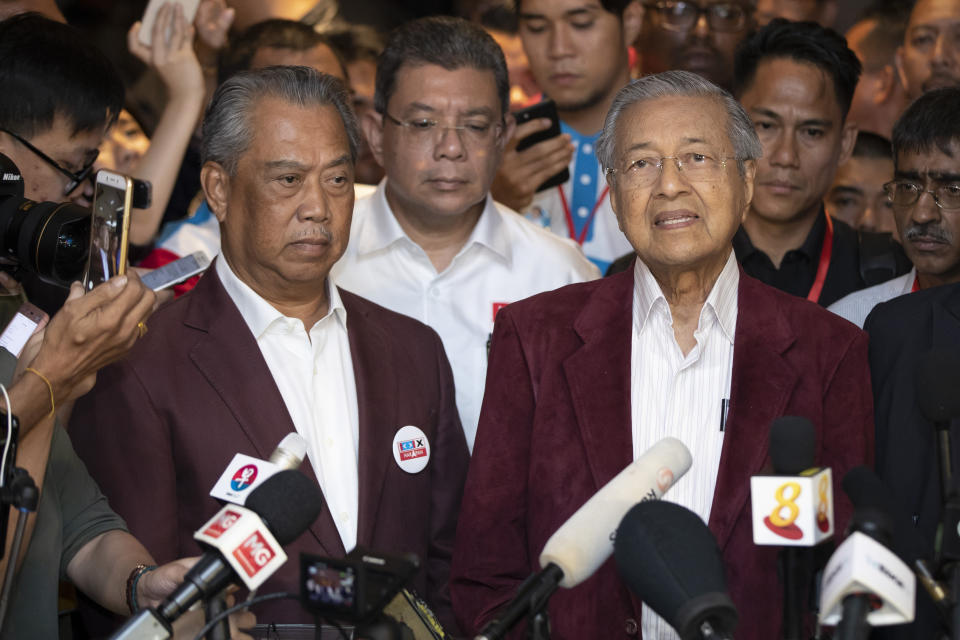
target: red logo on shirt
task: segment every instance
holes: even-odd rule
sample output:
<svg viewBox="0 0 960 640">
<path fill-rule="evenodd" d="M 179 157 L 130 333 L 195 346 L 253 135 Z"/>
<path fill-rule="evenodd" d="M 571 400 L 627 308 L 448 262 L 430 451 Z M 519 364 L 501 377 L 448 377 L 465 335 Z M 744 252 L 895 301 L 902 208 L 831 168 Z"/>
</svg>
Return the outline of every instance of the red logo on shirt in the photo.
<svg viewBox="0 0 960 640">
<path fill-rule="evenodd" d="M 506 302 L 495 302 L 492 304 L 493 320 L 495 321 L 497 315 L 499 311 L 510 304 Z"/>
<path fill-rule="evenodd" d="M 223 534 L 241 518 L 241 514 L 239 512 L 227 510 L 222 513 L 218 519 L 204 530 L 203 535 L 207 536 L 214 539 L 219 537 Z"/>
<path fill-rule="evenodd" d="M 249 577 L 253 577 L 255 575 L 273 559 L 276 554 L 263 537 L 257 530 L 242 543 L 232 553 Z"/>
</svg>

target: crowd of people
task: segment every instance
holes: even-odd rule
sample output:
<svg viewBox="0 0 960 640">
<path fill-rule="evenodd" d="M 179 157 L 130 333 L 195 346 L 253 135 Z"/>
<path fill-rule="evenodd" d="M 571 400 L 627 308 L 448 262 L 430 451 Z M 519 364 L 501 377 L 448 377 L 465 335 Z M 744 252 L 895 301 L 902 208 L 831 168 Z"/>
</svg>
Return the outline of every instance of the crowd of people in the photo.
<svg viewBox="0 0 960 640">
<path fill-rule="evenodd" d="M 769 425 L 781 416 L 803 416 L 815 425 L 815 465 L 833 469 L 837 540 L 844 537 L 855 507 L 840 488 L 845 473 L 862 464 L 875 469 L 930 560 L 936 560 L 943 503 L 934 425 L 921 410 L 915 380 L 925 353 L 960 351 L 960 0 L 876 0 L 843 35 L 834 29 L 838 0 L 526 0 L 463 2 L 459 13 L 406 20 L 389 31 L 336 18 L 336 3 L 254 3 L 201 0 L 194 17 L 174 2 L 161 5 L 146 39 L 141 22 L 130 25 L 125 46 L 147 71 L 132 83 L 85 30 L 70 25 L 53 0 L 0 1 L 0 153 L 20 169 L 26 199 L 91 205 L 94 171 L 109 169 L 152 184 L 152 202 L 130 214 L 130 271 L 89 290 L 52 285 L 30 264 L 6 264 L 0 285 L 49 313 L 18 356 L 0 348 L 1 408 L 20 420 L 18 459 L 42 492 L 17 556 L 9 526 L 0 572 L 14 562 L 10 604 L 0 638 L 69 637 L 106 637 L 129 615 L 160 602 L 179 585 L 200 551 L 193 533 L 219 509 L 209 492 L 236 452 L 267 459 L 286 433 L 300 433 L 308 447 L 300 470 L 323 491 L 322 514 L 285 551 L 340 558 L 355 548 L 418 555 L 421 567 L 410 583 L 451 637 L 472 636 L 495 616 L 533 571 L 546 540 L 600 488 L 665 436 L 681 440 L 694 463 L 664 498 L 699 515 L 717 541 L 742 640 L 780 638 L 783 610 L 776 548 L 753 544 L 749 478 L 772 471 Z M 548 608 L 553 638 L 678 638 L 673 628 L 623 584 L 611 559 L 580 585 L 554 593 Z M 296 600 L 274 600 L 230 616 L 233 637 L 285 637 L 316 621 Z M 205 272 L 164 291 L 150 291 L 139 276 L 197 251 L 213 260 Z M 885 629 L 883 638 L 943 638 L 946 624 L 927 592 L 918 589 L 915 622 Z M 299 592 L 299 563 L 291 559 L 260 590 Z M 57 616 L 62 580 L 79 591 L 79 614 Z M 184 635 L 202 627 L 202 610 L 177 622 Z M 811 638 L 817 626 L 814 606 L 801 620 Z"/>
</svg>

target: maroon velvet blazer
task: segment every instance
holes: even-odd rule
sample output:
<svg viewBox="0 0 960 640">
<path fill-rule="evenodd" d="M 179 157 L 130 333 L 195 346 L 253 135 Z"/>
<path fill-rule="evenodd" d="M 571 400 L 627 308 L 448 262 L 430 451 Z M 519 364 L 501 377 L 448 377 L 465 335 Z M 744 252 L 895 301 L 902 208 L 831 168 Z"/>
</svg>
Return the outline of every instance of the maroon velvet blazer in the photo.
<svg viewBox="0 0 960 640">
<path fill-rule="evenodd" d="M 78 402 L 69 427 L 74 446 L 116 511 L 125 518 L 131 531 L 161 563 L 200 552 L 192 534 L 221 506 L 207 494 L 236 452 L 266 459 L 283 437 L 296 430 L 254 337 L 212 268 L 191 293 L 161 309 L 149 319 L 149 331 L 125 360 L 101 371 L 94 391 Z M 448 581 L 457 517 L 469 456 L 456 408 L 452 374 L 439 337 L 430 327 L 341 290 L 348 321 L 349 342 L 355 376 L 359 415 L 359 501 L 358 544 L 385 553 L 417 553 L 423 567 L 413 584 L 447 621 L 451 620 Z M 289 560 L 259 591 L 298 591 L 299 552 L 341 557 L 345 550 L 326 506 L 311 528 L 286 548 Z M 412 475 L 401 470 L 392 456 L 394 434 L 406 424 L 422 428 L 433 448 L 427 469 Z M 313 622 L 296 601 L 279 601 L 254 608 L 259 623 Z M 317 481 L 308 459 L 300 470 Z"/>
<path fill-rule="evenodd" d="M 451 588 L 455 612 L 463 630 L 476 630 L 512 597 L 522 579 L 539 569 L 538 557 L 548 537 L 600 488 L 632 461 L 630 384 L 633 274 L 633 269 L 601 280 L 569 286 L 510 305 L 497 315 L 479 429 L 464 496 L 454 556 Z M 873 418 L 866 335 L 851 324 L 809 302 L 784 294 L 741 273 L 730 407 L 709 526 L 722 550 L 729 592 L 740 613 L 737 640 L 771 640 L 778 637 L 782 595 L 776 572 L 776 548 L 753 545 L 749 497 L 749 477 L 772 470 L 767 448 L 771 421 L 783 415 L 807 416 L 817 428 L 817 464 L 833 468 L 837 532 L 843 532 L 853 509 L 838 485 L 848 469 L 872 460 Z M 612 558 L 592 577 L 574 589 L 558 589 L 549 605 L 554 640 L 638 638 L 641 604 L 618 579 Z"/>
</svg>

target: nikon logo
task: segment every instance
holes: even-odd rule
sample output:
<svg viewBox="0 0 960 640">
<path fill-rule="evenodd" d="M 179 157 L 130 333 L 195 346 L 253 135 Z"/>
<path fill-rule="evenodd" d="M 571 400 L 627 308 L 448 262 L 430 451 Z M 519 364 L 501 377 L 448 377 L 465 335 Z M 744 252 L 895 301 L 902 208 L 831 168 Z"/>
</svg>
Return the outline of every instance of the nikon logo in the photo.
<svg viewBox="0 0 960 640">
<path fill-rule="evenodd" d="M 21 178 L 20 174 L 14 173 L 3 173 L 3 181 L 20 181 Z"/>
</svg>

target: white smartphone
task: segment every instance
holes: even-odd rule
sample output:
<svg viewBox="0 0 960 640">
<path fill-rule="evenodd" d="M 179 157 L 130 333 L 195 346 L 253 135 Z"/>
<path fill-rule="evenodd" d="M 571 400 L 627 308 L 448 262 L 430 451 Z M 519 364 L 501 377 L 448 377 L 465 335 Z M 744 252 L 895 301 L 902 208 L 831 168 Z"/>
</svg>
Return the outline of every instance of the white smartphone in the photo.
<svg viewBox="0 0 960 640">
<path fill-rule="evenodd" d="M 0 345 L 15 356 L 19 357 L 25 345 L 34 332 L 46 325 L 49 319 L 48 314 L 29 302 L 25 302 L 20 307 L 14 317 L 0 335 Z"/>
<path fill-rule="evenodd" d="M 116 275 L 121 275 L 126 273 L 128 236 L 133 195 L 133 179 L 128 176 L 105 170 L 97 172 L 91 215 L 90 251 L 83 285 L 88 290 Z"/>
<path fill-rule="evenodd" d="M 181 4 L 184 16 L 188 24 L 193 22 L 197 11 L 200 0 L 149 0 L 142 19 L 139 34 L 139 41 L 149 47 L 152 43 L 152 36 L 157 13 L 164 3 L 176 4 Z M 169 31 L 165 35 L 168 41 L 171 34 Z"/>
<path fill-rule="evenodd" d="M 144 274 L 141 279 L 144 285 L 154 291 L 158 291 L 183 281 L 206 270 L 210 263 L 210 259 L 201 250 Z"/>
</svg>

